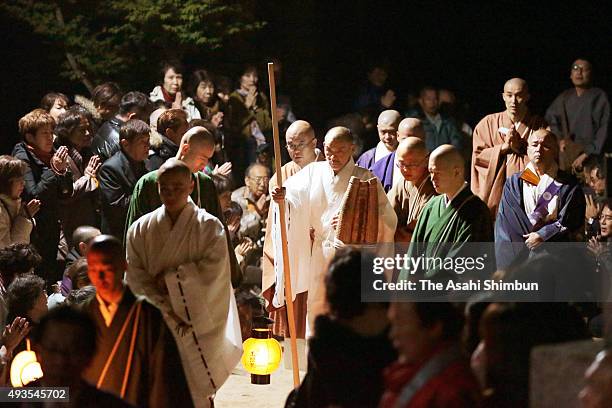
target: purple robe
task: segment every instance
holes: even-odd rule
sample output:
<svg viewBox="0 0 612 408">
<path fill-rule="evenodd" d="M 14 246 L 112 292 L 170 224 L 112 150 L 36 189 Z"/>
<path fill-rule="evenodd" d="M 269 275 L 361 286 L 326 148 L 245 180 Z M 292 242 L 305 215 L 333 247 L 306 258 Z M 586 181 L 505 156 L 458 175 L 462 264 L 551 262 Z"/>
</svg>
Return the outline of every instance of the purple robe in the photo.
<svg viewBox="0 0 612 408">
<path fill-rule="evenodd" d="M 581 188 L 574 177 L 560 170 L 555 180 L 563 184 L 558 192 L 559 200 L 559 207 L 558 216 L 556 220 L 545 225 L 535 231 L 524 209 L 523 192 L 523 181 L 520 177 L 521 173 L 517 172 L 506 180 L 499 208 L 495 225 L 496 260 L 498 269 L 505 269 L 524 260 L 529 254 L 523 235 L 533 232 L 537 232 L 541 237 L 551 237 L 545 242 L 565 242 L 572 241 L 575 234 L 583 227 L 585 210 L 585 198 Z"/>
<path fill-rule="evenodd" d="M 370 170 L 372 165 L 374 164 L 375 153 L 376 151 L 376 147 L 374 147 L 364 152 L 358 159 L 356 163 L 359 166 L 368 170 Z"/>
<path fill-rule="evenodd" d="M 393 176 L 395 161 L 395 152 L 393 152 L 374 163 L 370 169 L 375 176 L 381 181 L 384 191 L 387 192 L 390 190 L 393 184 Z"/>
</svg>

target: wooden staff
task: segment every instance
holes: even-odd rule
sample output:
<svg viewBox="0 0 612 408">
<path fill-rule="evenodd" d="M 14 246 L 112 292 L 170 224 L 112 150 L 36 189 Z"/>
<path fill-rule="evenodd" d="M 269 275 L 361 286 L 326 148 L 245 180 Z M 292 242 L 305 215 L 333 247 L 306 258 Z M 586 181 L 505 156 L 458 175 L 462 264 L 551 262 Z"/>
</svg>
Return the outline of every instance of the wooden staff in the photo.
<svg viewBox="0 0 612 408">
<path fill-rule="evenodd" d="M 291 281 L 288 250 L 287 245 L 287 237 L 285 215 L 285 201 L 279 203 L 280 228 L 282 249 L 285 290 L 285 297 L 290 338 L 293 372 L 294 387 L 298 388 L 300 381 L 297 349 L 296 328 Z M 274 69 L 274 63 L 268 63 L 268 73 L 270 89 L 271 114 L 272 118 L 275 165 L 277 183 L 278 187 L 282 187 L 283 183 L 281 171 L 281 154 L 278 125 Z"/>
</svg>

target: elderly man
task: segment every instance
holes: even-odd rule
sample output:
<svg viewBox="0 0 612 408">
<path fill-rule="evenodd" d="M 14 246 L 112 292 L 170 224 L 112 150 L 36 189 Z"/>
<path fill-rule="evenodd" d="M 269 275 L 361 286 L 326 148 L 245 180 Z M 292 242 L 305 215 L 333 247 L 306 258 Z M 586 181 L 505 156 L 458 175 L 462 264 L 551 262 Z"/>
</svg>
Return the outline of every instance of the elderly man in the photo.
<svg viewBox="0 0 612 408">
<path fill-rule="evenodd" d="M 409 243 L 411 239 L 418 218 L 426 204 L 436 193 L 431 181 L 428 171 L 428 154 L 424 140 L 415 137 L 409 137 L 400 141 L 397 151 L 397 165 L 404 179 L 393 186 L 387 194 L 398 218 L 398 224 L 395 234 L 395 242 Z"/>
<path fill-rule="evenodd" d="M 610 105 L 606 93 L 601 89 L 592 86 L 592 65 L 588 60 L 578 59 L 572 64 L 570 78 L 574 87 L 563 92 L 556 98 L 548 109 L 545 116 L 553 132 L 560 137 L 560 166 L 562 170 L 581 170 L 585 160 L 591 155 L 600 155 L 603 151 L 608 135 L 608 129 L 610 118 Z"/>
<path fill-rule="evenodd" d="M 560 169 L 557 163 L 558 147 L 555 135 L 548 130 L 540 129 L 532 134 L 528 139 L 527 154 L 529 161 L 524 171 L 516 173 L 506 180 L 495 227 L 496 257 L 498 269 L 506 269 L 514 263 L 523 259 L 544 242 L 555 241 L 573 241 L 575 234 L 584 226 L 585 198 L 581 188 L 574 177 Z"/>
<path fill-rule="evenodd" d="M 479 122 L 473 133 L 473 145 L 471 187 L 473 192 L 486 202 L 494 218 L 497 213 L 497 208 L 506 179 L 515 173 L 524 170 L 528 160 L 526 152 L 528 137 L 537 130 L 546 127 L 544 120 L 536 115 L 531 115 L 528 111 L 527 103 L 529 99 L 529 93 L 527 83 L 521 78 L 512 78 L 505 83 L 502 95 L 506 107 L 505 111 L 488 115 Z"/>
<path fill-rule="evenodd" d="M 241 342 L 236 304 L 230 282 L 229 253 L 223 223 L 196 205 L 189 197 L 195 185 L 190 168 L 183 162 L 173 158 L 164 163 L 158 171 L 158 181 L 160 196 L 163 206 L 139 219 L 130 227 L 127 237 L 127 249 L 128 267 L 126 275 L 128 284 L 136 294 L 145 296 L 147 300 L 161 311 L 165 321 L 173 330 L 185 371 L 192 398 L 197 407 L 212 406 L 212 398 L 231 372 L 241 355 Z"/>
<path fill-rule="evenodd" d="M 235 190 L 231 195 L 231 200 L 238 203 L 241 207 L 243 211 L 243 215 L 241 219 L 240 232 L 242 236 L 249 237 L 253 242 L 257 242 L 263 235 L 263 231 L 264 221 L 266 220 L 270 202 L 268 191 L 270 176 L 269 168 L 259 163 L 253 163 L 245 170 L 245 185 Z"/>
<path fill-rule="evenodd" d="M 397 147 L 397 132 L 399 123 L 401 119 L 400 113 L 394 110 L 385 110 L 378 116 L 377 128 L 380 141 L 377 146 L 364 152 L 357 161 L 357 165 L 370 170 L 374 164 L 383 158 L 394 152 Z"/>
<path fill-rule="evenodd" d="M 464 160 L 459 150 L 452 145 L 442 145 L 433 151 L 430 156 L 428 168 L 434 189 L 439 196 L 431 198 L 418 218 L 413 234 L 409 251 L 410 256 L 414 258 L 421 256 L 444 258 L 448 256 L 458 256 L 461 252 L 464 244 L 468 242 L 491 242 L 493 237 L 493 227 L 489 211 L 484 202 L 472 193 L 465 179 Z M 437 278 L 453 273 L 446 269 L 432 268 L 428 270 L 416 271 L 409 271 L 405 269 L 400 272 L 400 279 L 408 279 L 408 273 L 422 272 L 429 278 Z"/>
<path fill-rule="evenodd" d="M 419 102 L 423 114 L 418 118 L 422 121 L 426 135 L 426 144 L 429 152 L 444 144 L 451 144 L 460 149 L 463 144 L 461 132 L 456 127 L 452 119 L 441 115 L 439 111 L 439 105 L 438 90 L 431 87 L 425 87 L 420 91 Z"/>
<path fill-rule="evenodd" d="M 289 221 L 287 233 L 293 295 L 308 291 L 306 335 L 308 335 L 315 318 L 326 311 L 324 287 L 323 283 L 326 266 L 335 253 L 335 247 L 339 244 L 335 238 L 335 228 L 345 193 L 349 186 L 349 181 L 352 175 L 364 181 L 373 178 L 372 173 L 356 165 L 352 158 L 354 143 L 350 131 L 343 127 L 334 127 L 327 132 L 324 142 L 326 161 L 312 163 L 287 180 L 283 189 L 277 186 L 272 192 L 273 199 L 277 202 L 284 200 L 286 194 L 287 213 Z M 381 186 L 378 186 L 378 242 L 392 243 L 397 219 Z M 277 276 L 273 305 L 278 308 L 284 304 L 284 290 L 282 271 Z"/>
<path fill-rule="evenodd" d="M 326 160 L 316 148 L 316 139 L 314 130 L 308 122 L 301 120 L 297 120 L 289 126 L 286 133 L 287 149 L 292 160 L 288 163 L 281 167 L 281 177 L 284 182 L 312 162 Z M 270 317 L 274 320 L 273 334 L 288 337 L 289 335 L 285 305 L 277 308 L 272 305 L 272 298 L 275 287 L 275 279 L 274 264 L 275 254 L 272 242 L 272 233 L 271 228 L 266 228 L 264 244 L 264 255 L 262 261 L 262 267 L 263 271 L 262 282 L 263 295 L 268 303 L 267 307 L 270 313 Z M 305 328 L 306 308 L 306 291 L 297 295 L 294 304 L 297 326 L 301 329 Z M 276 173 L 270 180 L 269 187 L 272 192 L 276 186 Z M 266 225 L 272 226 L 274 211 L 269 211 Z M 297 333 L 297 338 L 304 338 L 305 334 L 303 330 Z"/>
<path fill-rule="evenodd" d="M 612 406 L 612 356 L 608 350 L 604 350 L 599 353 L 586 371 L 584 376 L 585 384 L 579 394 L 580 403 L 583 408 L 603 408 Z"/>
<path fill-rule="evenodd" d="M 186 163 L 192 170 L 195 186 L 190 196 L 192 200 L 198 207 L 203 208 L 209 213 L 219 219 L 223 219 L 222 212 L 217 193 L 212 179 L 202 171 L 214 153 L 215 145 L 215 138 L 205 127 L 197 126 L 192 128 L 183 135 L 176 158 Z M 127 230 L 137 219 L 161 206 L 161 200 L 159 194 L 157 182 L 157 169 L 146 174 L 137 182 L 129 204 L 127 219 L 125 226 L 125 235 Z M 226 228 L 230 253 L 230 262 L 232 273 L 232 283 L 236 288 L 242 278 L 241 271 L 235 258 L 234 252 L 229 239 L 229 232 Z"/>
</svg>

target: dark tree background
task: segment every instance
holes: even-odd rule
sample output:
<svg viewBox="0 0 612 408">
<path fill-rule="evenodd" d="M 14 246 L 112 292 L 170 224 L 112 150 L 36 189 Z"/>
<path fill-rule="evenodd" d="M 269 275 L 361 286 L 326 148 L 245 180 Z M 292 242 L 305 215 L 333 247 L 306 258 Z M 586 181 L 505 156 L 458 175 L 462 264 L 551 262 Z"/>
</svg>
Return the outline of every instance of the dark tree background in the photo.
<svg viewBox="0 0 612 408">
<path fill-rule="evenodd" d="M 609 92 L 612 88 L 612 34 L 610 14 L 603 2 L 540 4 L 533 2 L 489 2 L 485 4 L 465 4 L 461 2 L 413 2 L 284 0 L 254 2 L 254 18 L 267 23 L 261 30 L 236 37 L 219 49 L 188 53 L 184 61 L 188 67 L 203 67 L 235 79 L 243 63 L 252 61 L 261 65 L 260 79 L 265 80 L 264 63 L 274 56 L 280 58 L 284 67 L 283 88 L 292 96 L 295 113 L 322 128 L 328 119 L 349 112 L 356 92 L 365 79 L 365 70 L 370 61 L 386 60 L 390 67 L 389 85 L 398 92 L 398 102 L 403 103 L 406 93 L 427 84 L 449 88 L 470 105 L 468 120 L 473 126 L 484 114 L 504 109 L 500 94 L 505 80 L 514 76 L 524 77 L 530 85 L 532 110 L 541 114 L 558 93 L 569 86 L 569 68 L 574 59 L 581 57 L 591 60 L 594 65 L 595 84 Z M 0 17 L 0 31 L 3 41 L 1 98 L 2 114 L 0 118 L 3 154 L 17 139 L 16 123 L 19 117 L 38 105 L 43 94 L 50 90 L 88 95 L 83 85 L 60 75 L 65 57 L 62 49 L 48 43 L 24 24 L 3 13 Z M 159 79 L 150 70 L 160 61 L 150 61 L 140 72 L 135 72 L 130 87 L 148 93 Z"/>
</svg>

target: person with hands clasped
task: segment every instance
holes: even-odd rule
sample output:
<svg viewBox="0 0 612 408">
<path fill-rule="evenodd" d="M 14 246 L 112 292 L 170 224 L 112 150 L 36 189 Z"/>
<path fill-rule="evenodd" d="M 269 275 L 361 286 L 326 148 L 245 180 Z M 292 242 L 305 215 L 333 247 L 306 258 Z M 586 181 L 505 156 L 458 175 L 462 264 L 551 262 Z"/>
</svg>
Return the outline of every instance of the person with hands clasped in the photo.
<svg viewBox="0 0 612 408">
<path fill-rule="evenodd" d="M 25 162 L 26 168 L 24 175 L 24 191 L 22 195 L 23 199 L 28 202 L 33 199 L 40 200 L 40 209 L 34 217 L 36 227 L 32 232 L 31 241 L 44 260 L 35 271 L 44 278 L 49 286 L 61 278 L 62 272 L 57 263 L 57 254 L 60 237 L 60 207 L 63 200 L 72 196 L 73 190 L 73 182 L 72 175 L 68 167 L 68 148 L 64 145 L 55 150 L 53 144 L 53 130 L 56 123 L 49 113 L 41 109 L 37 109 L 23 116 L 19 121 L 19 130 L 23 140 L 14 147 L 13 156 Z"/>
</svg>

